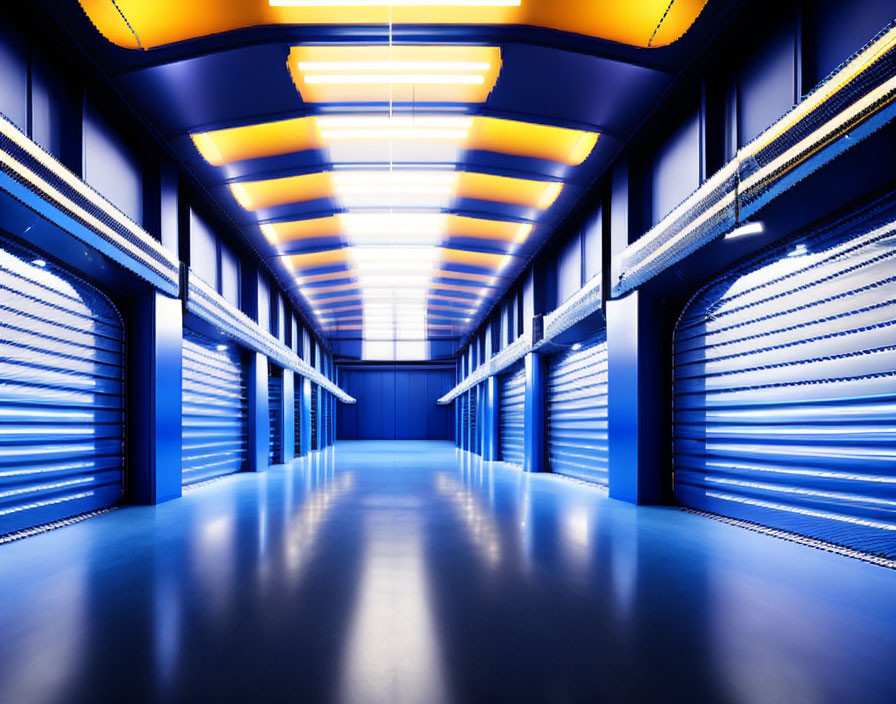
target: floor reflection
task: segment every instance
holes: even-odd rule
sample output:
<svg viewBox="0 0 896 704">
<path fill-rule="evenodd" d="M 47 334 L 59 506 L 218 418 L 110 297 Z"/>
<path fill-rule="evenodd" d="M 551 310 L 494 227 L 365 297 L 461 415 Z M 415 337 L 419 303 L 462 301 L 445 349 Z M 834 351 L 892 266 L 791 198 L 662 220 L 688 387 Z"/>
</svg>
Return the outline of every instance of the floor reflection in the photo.
<svg viewBox="0 0 896 704">
<path fill-rule="evenodd" d="M 455 450 L 450 444 L 404 443 L 349 443 L 259 475 L 240 475 L 188 492 L 183 499 L 156 507 L 133 507 L 0 548 L 0 703 L 216 701 L 407 702 L 781 701 L 896 701 L 888 664 L 896 660 L 896 573 L 770 538 L 668 508 L 638 508 L 610 500 L 602 490 L 549 475 L 532 475 Z"/>
</svg>

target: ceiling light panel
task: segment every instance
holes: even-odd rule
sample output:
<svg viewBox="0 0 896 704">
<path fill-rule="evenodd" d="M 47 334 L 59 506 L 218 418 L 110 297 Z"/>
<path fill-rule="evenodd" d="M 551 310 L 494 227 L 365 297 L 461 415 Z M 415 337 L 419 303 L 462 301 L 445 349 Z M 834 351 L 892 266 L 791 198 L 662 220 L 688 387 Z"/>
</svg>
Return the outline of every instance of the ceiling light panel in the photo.
<svg viewBox="0 0 896 704">
<path fill-rule="evenodd" d="M 469 149 L 542 159 L 570 165 L 579 165 L 592 153 L 599 133 L 482 116 L 420 115 L 394 115 L 368 114 L 307 117 L 257 124 L 193 134 L 192 139 L 198 151 L 210 164 L 218 166 L 242 160 L 280 155 L 312 149 L 328 148 L 331 163 L 395 162 L 424 163 L 456 163 L 459 151 Z"/>
<path fill-rule="evenodd" d="M 304 46 L 291 48 L 288 63 L 293 80 L 305 103 L 480 103 L 485 101 L 494 86 L 501 68 L 501 56 L 499 47 L 426 45 L 420 46 L 355 45 L 351 46 Z"/>
<path fill-rule="evenodd" d="M 191 0 L 188 13 L 182 0 L 115 0 L 80 0 L 80 4 L 92 22 L 107 39 L 124 48 L 144 49 L 255 26 L 340 24 L 361 25 L 409 24 L 414 25 L 513 25 L 539 27 L 580 34 L 639 47 L 659 47 L 674 42 L 686 32 L 705 6 L 707 0 L 642 0 L 635 2 L 607 0 L 396 0 L 389 2 L 370 0 L 272 0 Z"/>
<path fill-rule="evenodd" d="M 545 210 L 555 202 L 564 187 L 561 182 L 530 180 L 483 173 L 447 171 L 402 170 L 332 171 L 254 181 L 231 182 L 230 188 L 237 202 L 249 212 L 272 207 L 329 198 L 337 199 L 343 207 L 446 208 L 454 198 L 470 198 L 503 203 Z"/>
</svg>

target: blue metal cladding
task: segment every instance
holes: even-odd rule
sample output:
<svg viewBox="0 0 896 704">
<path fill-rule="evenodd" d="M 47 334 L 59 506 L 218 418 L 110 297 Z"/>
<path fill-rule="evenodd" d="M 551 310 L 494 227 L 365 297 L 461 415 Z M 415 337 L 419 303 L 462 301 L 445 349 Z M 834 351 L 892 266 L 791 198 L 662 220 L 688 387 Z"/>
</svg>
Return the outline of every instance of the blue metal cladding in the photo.
<svg viewBox="0 0 896 704">
<path fill-rule="evenodd" d="M 502 461 L 522 466 L 524 462 L 524 422 L 525 400 L 525 368 L 520 362 L 499 378 L 499 429 L 500 457 Z"/>
<path fill-rule="evenodd" d="M 459 448 L 463 449 L 468 449 L 469 408 L 469 393 L 465 393 L 458 398 L 461 405 L 460 410 Z"/>
<path fill-rule="evenodd" d="M 319 397 L 318 386 L 312 383 L 310 414 L 311 436 L 311 450 L 316 450 L 320 449 L 319 444 L 319 430 L 318 432 L 320 418 L 319 417 Z"/>
<path fill-rule="evenodd" d="M 283 405 L 282 401 L 283 391 L 283 381 L 281 376 L 271 373 L 268 378 L 269 438 L 269 465 L 280 464 L 284 461 L 283 454 Z"/>
<path fill-rule="evenodd" d="M 478 387 L 474 387 L 469 393 L 468 424 L 468 450 L 475 453 L 479 452 L 477 439 L 478 437 L 478 391 Z"/>
<path fill-rule="evenodd" d="M 674 337 L 674 426 L 675 496 L 681 504 L 841 544 L 864 551 L 896 558 L 896 286 L 896 222 L 892 213 L 862 222 L 849 221 L 791 243 L 708 285 L 693 298 L 680 318 Z"/>
<path fill-rule="evenodd" d="M 0 409 L 3 431 L 0 435 L 0 535 L 120 503 L 123 495 L 124 446 L 124 330 L 117 310 L 103 294 L 64 270 L 42 260 L 36 254 L 0 239 Z"/>
<path fill-rule="evenodd" d="M 607 336 L 605 330 L 550 358 L 549 362 L 546 405 L 547 409 L 547 442 L 548 464 L 550 471 L 606 486 L 608 485 L 608 357 Z"/>
<path fill-rule="evenodd" d="M 295 379 L 294 408 L 294 456 L 297 457 L 301 456 L 303 451 L 302 442 L 302 417 L 303 395 L 302 391 L 304 378 L 296 374 Z M 289 370 L 284 373 L 292 373 Z"/>
<path fill-rule="evenodd" d="M 234 344 L 224 344 L 211 340 L 185 329 L 183 343 L 183 484 L 188 485 L 243 470 L 247 461 L 248 439 L 248 403 L 246 379 L 239 350 Z"/>
<path fill-rule="evenodd" d="M 322 447 L 325 448 L 330 445 L 330 430 L 331 416 L 330 411 L 329 394 L 325 391 L 321 392 L 322 397 L 321 401 L 322 405 L 321 424 L 322 422 Z"/>
</svg>

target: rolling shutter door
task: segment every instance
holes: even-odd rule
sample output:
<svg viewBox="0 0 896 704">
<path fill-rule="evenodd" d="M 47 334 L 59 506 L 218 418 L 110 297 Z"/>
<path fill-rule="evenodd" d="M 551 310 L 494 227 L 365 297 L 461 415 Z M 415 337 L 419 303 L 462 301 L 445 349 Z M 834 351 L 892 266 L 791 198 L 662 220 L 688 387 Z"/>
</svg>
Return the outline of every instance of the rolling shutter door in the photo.
<svg viewBox="0 0 896 704">
<path fill-rule="evenodd" d="M 459 402 L 461 406 L 460 411 L 460 420 L 459 445 L 460 449 L 467 449 L 467 441 L 468 425 L 469 421 L 468 416 L 468 403 L 467 394 L 462 394 L 459 398 Z"/>
<path fill-rule="evenodd" d="M 548 463 L 552 472 L 607 486 L 608 482 L 608 363 L 606 335 L 605 331 L 579 343 L 580 347 L 556 355 L 549 360 L 547 393 Z"/>
<path fill-rule="evenodd" d="M 522 466 L 524 459 L 524 419 L 525 397 L 525 369 L 523 363 L 519 365 L 500 378 L 499 389 L 499 433 L 501 456 L 502 461 Z"/>
<path fill-rule="evenodd" d="M 284 461 L 282 449 L 283 431 L 282 381 L 282 376 L 275 376 L 272 369 L 268 379 L 269 428 L 269 465 L 280 464 Z"/>
<path fill-rule="evenodd" d="M 299 457 L 302 453 L 302 444 L 301 440 L 302 426 L 302 402 L 304 378 L 298 375 L 295 375 L 294 389 L 295 387 L 294 402 L 294 456 Z"/>
<path fill-rule="evenodd" d="M 107 298 L 89 285 L 64 270 L 44 262 L 29 251 L 0 239 L 0 410 L 4 432 L 0 436 L 0 535 L 115 505 L 123 498 L 124 439 L 123 360 L 124 333 L 121 318 Z"/>
<path fill-rule="evenodd" d="M 185 329 L 183 344 L 183 484 L 188 485 L 240 471 L 243 467 L 247 457 L 247 397 L 245 380 L 239 349 L 233 344 L 224 344 L 211 340 Z"/>
<path fill-rule="evenodd" d="M 310 412 L 311 434 L 311 450 L 319 450 L 318 430 L 319 416 L 318 409 L 319 393 L 317 384 L 311 384 L 311 405 Z"/>
<path fill-rule="evenodd" d="M 478 387 L 475 387 L 469 391 L 469 431 L 468 446 L 471 452 L 478 453 L 477 435 L 478 431 Z"/>
<path fill-rule="evenodd" d="M 674 343 L 675 497 L 685 505 L 833 542 L 870 553 L 896 557 L 896 258 L 896 224 L 882 221 L 824 232 L 779 249 L 704 288 L 690 301 L 676 328 Z"/>
<path fill-rule="evenodd" d="M 324 412 L 323 417 L 323 442 L 322 444 L 324 448 L 328 447 L 331 443 L 331 421 L 330 396 L 328 392 L 322 391 L 323 408 Z"/>
</svg>

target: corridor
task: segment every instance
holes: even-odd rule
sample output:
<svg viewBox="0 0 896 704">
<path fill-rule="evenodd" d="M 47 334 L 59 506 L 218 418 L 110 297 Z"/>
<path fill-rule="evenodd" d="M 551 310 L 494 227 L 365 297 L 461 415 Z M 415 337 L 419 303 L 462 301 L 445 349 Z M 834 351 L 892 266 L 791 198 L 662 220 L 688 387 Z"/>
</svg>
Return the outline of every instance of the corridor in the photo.
<svg viewBox="0 0 896 704">
<path fill-rule="evenodd" d="M 674 507 L 640 507 L 609 499 L 603 489 L 548 474 L 527 474 L 455 449 L 452 442 L 344 442 L 260 474 L 239 473 L 186 492 L 182 500 L 154 506 L 130 506 L 0 548 L 0 702 L 336 702 L 367 703 L 677 701 L 752 702 L 893 702 L 896 694 L 891 666 L 896 656 L 896 572 L 724 524 Z"/>
</svg>

